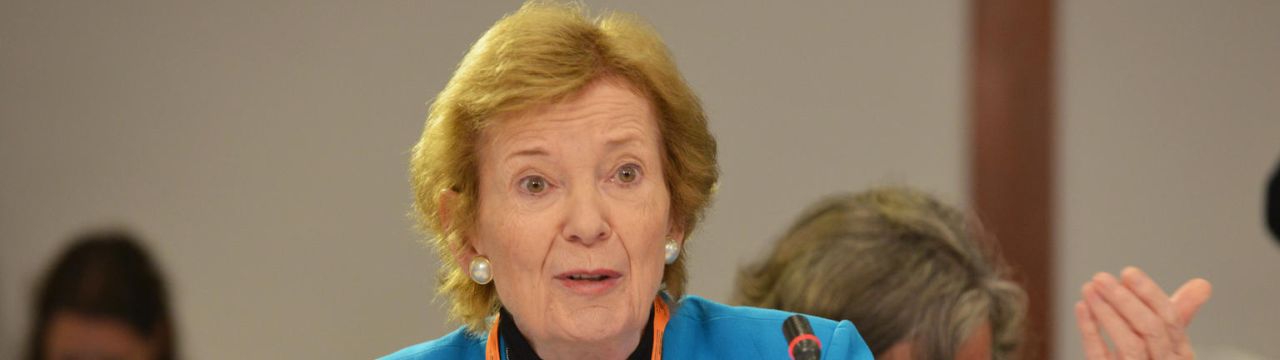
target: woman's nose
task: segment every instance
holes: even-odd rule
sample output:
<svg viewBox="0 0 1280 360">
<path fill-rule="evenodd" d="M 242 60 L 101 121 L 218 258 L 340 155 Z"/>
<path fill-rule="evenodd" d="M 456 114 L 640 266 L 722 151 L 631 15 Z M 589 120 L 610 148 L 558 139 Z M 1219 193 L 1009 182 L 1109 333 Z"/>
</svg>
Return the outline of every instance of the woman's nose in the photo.
<svg viewBox="0 0 1280 360">
<path fill-rule="evenodd" d="M 578 189 L 571 195 L 569 207 L 567 214 L 568 218 L 564 228 L 564 238 L 588 246 L 607 239 L 613 235 L 609 224 L 607 206 L 603 197 L 595 188 Z"/>
</svg>

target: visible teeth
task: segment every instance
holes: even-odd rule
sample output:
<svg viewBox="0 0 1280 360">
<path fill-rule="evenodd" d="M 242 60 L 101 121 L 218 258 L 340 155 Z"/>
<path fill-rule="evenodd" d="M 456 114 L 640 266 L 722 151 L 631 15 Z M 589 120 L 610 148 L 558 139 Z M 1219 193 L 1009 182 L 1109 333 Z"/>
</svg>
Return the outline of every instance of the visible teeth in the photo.
<svg viewBox="0 0 1280 360">
<path fill-rule="evenodd" d="M 576 274 L 568 276 L 572 280 L 601 280 L 606 277 L 602 275 L 587 275 Z"/>
</svg>

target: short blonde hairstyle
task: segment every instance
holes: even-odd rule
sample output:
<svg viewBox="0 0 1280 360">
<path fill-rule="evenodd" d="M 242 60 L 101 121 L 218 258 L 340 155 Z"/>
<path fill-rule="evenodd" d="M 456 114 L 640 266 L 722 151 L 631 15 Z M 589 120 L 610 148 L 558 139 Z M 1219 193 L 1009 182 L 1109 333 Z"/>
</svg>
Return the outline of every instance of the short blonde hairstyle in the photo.
<svg viewBox="0 0 1280 360">
<path fill-rule="evenodd" d="M 886 187 L 860 193 L 830 196 L 809 209 L 776 244 L 772 253 L 763 261 L 741 270 L 734 297 L 739 304 L 785 310 L 853 321 L 875 355 L 879 355 L 901 340 L 913 341 L 913 356 L 923 359 L 951 359 L 968 335 L 986 319 L 991 326 L 993 359 L 1015 358 L 1021 344 L 1026 295 L 1020 287 L 1007 279 L 1007 268 L 991 243 L 985 242 L 977 222 L 926 194 L 906 188 Z"/>
<path fill-rule="evenodd" d="M 434 234 L 429 241 L 442 260 L 437 293 L 450 299 L 450 315 L 465 324 L 472 333 L 486 329 L 485 318 L 497 312 L 500 302 L 492 285 L 479 285 L 471 281 L 454 256 L 464 245 L 464 233 L 474 226 L 477 214 L 477 139 L 484 128 L 505 116 L 570 98 L 592 81 L 605 77 L 620 78 L 653 103 L 662 140 L 664 179 L 671 198 L 671 222 L 687 236 L 694 230 L 710 201 L 718 175 L 715 140 L 710 134 L 701 104 L 678 71 L 674 61 L 656 31 L 635 16 L 613 13 L 591 20 L 580 5 L 533 1 L 498 21 L 471 48 L 448 83 L 431 105 L 422 136 L 413 149 L 410 162 L 411 183 L 415 196 L 415 216 L 421 229 Z M 678 300 L 683 294 L 686 281 L 685 255 L 664 269 L 666 291 Z M 441 203 L 445 189 L 459 194 L 448 203 L 449 219 L 442 218 Z"/>
</svg>

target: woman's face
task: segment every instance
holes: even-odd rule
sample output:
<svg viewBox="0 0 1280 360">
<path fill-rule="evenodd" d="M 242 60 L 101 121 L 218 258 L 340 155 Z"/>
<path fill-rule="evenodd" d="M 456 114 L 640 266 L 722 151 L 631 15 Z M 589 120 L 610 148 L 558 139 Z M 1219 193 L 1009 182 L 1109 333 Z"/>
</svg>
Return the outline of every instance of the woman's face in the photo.
<svg viewBox="0 0 1280 360">
<path fill-rule="evenodd" d="M 524 335 L 539 344 L 627 341 L 638 341 L 663 276 L 665 239 L 684 240 L 670 222 L 670 199 L 663 175 L 660 131 L 649 101 L 635 93 L 622 79 L 598 79 L 567 100 L 499 120 L 481 134 L 478 157 L 479 185 L 478 218 L 474 229 L 466 237 L 469 245 L 462 257 L 464 268 L 472 255 L 485 255 L 491 260 L 496 291 Z"/>
<path fill-rule="evenodd" d="M 70 311 L 56 311 L 50 319 L 43 345 L 46 359 L 54 360 L 71 359 L 101 359 L 142 360 L 156 358 L 155 342 L 139 334 L 125 321 L 109 317 L 85 315 Z"/>
</svg>

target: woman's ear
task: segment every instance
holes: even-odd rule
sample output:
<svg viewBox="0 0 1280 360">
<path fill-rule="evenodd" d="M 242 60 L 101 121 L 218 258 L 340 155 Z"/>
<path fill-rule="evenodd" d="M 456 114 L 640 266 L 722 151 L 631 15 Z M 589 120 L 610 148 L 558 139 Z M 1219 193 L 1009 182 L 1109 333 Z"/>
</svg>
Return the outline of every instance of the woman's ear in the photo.
<svg viewBox="0 0 1280 360">
<path fill-rule="evenodd" d="M 436 213 L 439 216 L 442 229 L 450 229 L 452 224 L 451 222 L 454 215 L 452 212 L 454 210 L 459 194 L 455 191 L 447 188 L 440 190 L 439 199 L 438 197 Z"/>
<path fill-rule="evenodd" d="M 672 225 L 670 230 L 668 232 L 667 238 L 671 239 L 676 241 L 678 245 L 682 248 L 684 247 L 685 233 L 682 225 Z"/>
<path fill-rule="evenodd" d="M 464 238 L 462 246 L 455 252 L 455 259 L 459 267 L 463 272 L 465 274 L 469 274 L 471 260 L 479 254 L 472 245 Z"/>
<path fill-rule="evenodd" d="M 452 229 L 453 225 L 452 222 L 456 215 L 454 212 L 460 194 L 452 189 L 442 189 L 440 195 L 437 212 L 440 218 L 443 229 Z M 456 235 L 461 243 L 456 249 L 453 255 L 458 266 L 465 272 L 470 271 L 468 270 L 471 259 L 478 254 L 465 232 L 459 231 Z"/>
</svg>

